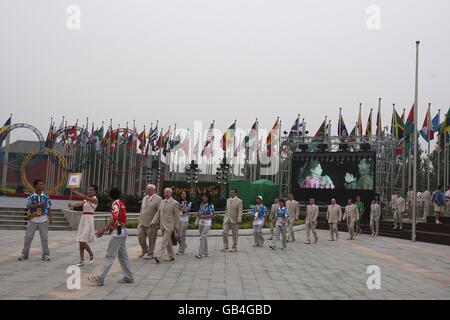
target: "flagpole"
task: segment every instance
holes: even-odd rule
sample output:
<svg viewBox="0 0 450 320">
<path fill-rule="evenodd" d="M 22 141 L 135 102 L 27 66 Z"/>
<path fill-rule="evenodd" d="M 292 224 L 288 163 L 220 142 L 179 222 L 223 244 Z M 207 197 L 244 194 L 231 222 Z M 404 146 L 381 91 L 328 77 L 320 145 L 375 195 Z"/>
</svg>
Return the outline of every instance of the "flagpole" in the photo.
<svg viewBox="0 0 450 320">
<path fill-rule="evenodd" d="M 6 191 L 7 180 L 8 168 L 9 155 L 10 141 L 10 132 L 8 132 L 6 139 L 4 151 L 3 167 L 2 174 L 2 185 L 1 189 L 4 191 Z M 11 123 L 12 126 L 12 112 L 10 115 Z"/>
<path fill-rule="evenodd" d="M 420 42 L 416 40 L 416 68 L 415 91 L 415 105 L 414 112 L 414 157 L 413 180 L 413 209 L 412 214 L 413 218 L 412 225 L 412 241 L 415 242 L 416 240 L 416 215 L 417 181 L 417 165 L 418 147 L 417 130 L 418 124 L 417 126 L 418 114 L 418 87 L 419 57 L 419 46 Z"/>
<path fill-rule="evenodd" d="M 427 149 L 428 154 L 428 158 L 427 175 L 427 190 L 430 191 L 430 174 L 431 156 L 430 152 L 431 138 L 431 134 L 430 134 L 432 129 L 431 118 L 431 103 L 429 103 L 428 106 L 428 115 L 427 113 L 428 121 L 427 125 L 428 127 L 427 131 L 428 141 L 428 147 L 427 145 L 428 151 Z"/>
<path fill-rule="evenodd" d="M 438 126 L 438 133 L 437 137 L 438 141 L 437 154 L 438 163 L 437 174 L 437 184 L 439 187 L 440 183 L 440 151 L 441 153 L 440 146 L 440 139 L 439 134 L 440 136 L 439 128 Z M 438 109 L 438 125 L 440 121 L 440 109 Z"/>
</svg>

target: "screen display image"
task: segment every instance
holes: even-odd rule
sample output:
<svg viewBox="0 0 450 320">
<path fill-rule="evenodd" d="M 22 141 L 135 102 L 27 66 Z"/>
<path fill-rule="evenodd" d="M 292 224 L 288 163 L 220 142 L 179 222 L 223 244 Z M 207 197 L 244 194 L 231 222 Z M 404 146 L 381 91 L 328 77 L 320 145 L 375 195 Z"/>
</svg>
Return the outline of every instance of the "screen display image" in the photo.
<svg viewBox="0 0 450 320">
<path fill-rule="evenodd" d="M 329 157 L 306 157 L 295 162 L 294 171 L 297 171 L 294 177 L 300 189 L 335 189 L 358 190 L 374 190 L 374 169 L 373 171 L 374 161 L 372 158 L 341 158 L 329 155 Z"/>
<path fill-rule="evenodd" d="M 376 160 L 374 152 L 300 152 L 293 154 L 292 163 L 291 187 L 294 194 L 299 200 L 304 200 L 309 197 L 313 197 L 317 200 L 327 202 L 333 197 L 339 199 L 338 202 L 345 203 L 349 197 L 354 199 L 357 195 L 365 197 L 365 201 L 370 201 L 372 196 L 375 192 L 375 174 Z"/>
</svg>

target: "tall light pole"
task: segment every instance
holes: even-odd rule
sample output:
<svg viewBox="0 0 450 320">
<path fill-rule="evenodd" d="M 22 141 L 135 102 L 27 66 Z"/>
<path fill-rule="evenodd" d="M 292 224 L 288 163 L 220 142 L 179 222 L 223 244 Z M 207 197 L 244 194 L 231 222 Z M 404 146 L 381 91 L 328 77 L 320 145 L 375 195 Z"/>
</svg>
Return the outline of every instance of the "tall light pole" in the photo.
<svg viewBox="0 0 450 320">
<path fill-rule="evenodd" d="M 414 145 L 413 178 L 413 197 L 412 220 L 412 241 L 415 242 L 416 240 L 416 223 L 417 187 L 417 167 L 418 145 L 418 138 L 417 134 L 418 126 L 417 124 L 418 120 L 418 75 L 419 67 L 418 63 L 419 59 L 419 47 L 420 41 L 416 41 L 416 60 L 415 83 L 415 92 L 414 115 L 414 128 L 413 137 Z"/>
</svg>

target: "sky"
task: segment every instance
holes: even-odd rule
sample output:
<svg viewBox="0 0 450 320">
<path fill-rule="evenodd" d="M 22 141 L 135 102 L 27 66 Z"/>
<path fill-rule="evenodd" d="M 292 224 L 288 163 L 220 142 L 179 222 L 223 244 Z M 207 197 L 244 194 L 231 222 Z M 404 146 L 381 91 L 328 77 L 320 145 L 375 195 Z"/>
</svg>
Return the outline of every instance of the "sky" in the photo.
<svg viewBox="0 0 450 320">
<path fill-rule="evenodd" d="M 203 121 L 204 131 L 214 119 L 218 128 L 225 129 L 236 119 L 238 128 L 249 129 L 257 117 L 261 127 L 270 128 L 279 115 L 284 130 L 290 129 L 298 114 L 307 121 L 307 129 L 314 134 L 325 116 L 334 121 L 332 132 L 336 133 L 339 106 L 350 131 L 356 121 L 359 103 L 363 103 L 363 119 L 364 127 L 371 107 L 377 110 L 378 98 L 382 98 L 382 117 L 384 126 L 390 123 L 393 102 L 399 110 L 411 107 L 414 101 L 415 41 L 420 39 L 419 96 L 419 127 L 421 127 L 428 103 L 432 102 L 432 112 L 450 107 L 450 18 L 450 0 L 396 0 L 276 0 L 107 0 L 39 0 L 0 0 L 0 122 L 13 112 L 13 122 L 31 123 L 46 134 L 51 116 L 58 125 L 64 115 L 68 123 L 86 122 L 86 117 L 97 126 L 112 119 L 115 126 L 135 122 L 139 129 L 159 121 L 161 127 L 174 126 L 192 128 L 195 120 Z M 79 7 L 79 16 L 69 9 L 71 4 Z"/>
</svg>

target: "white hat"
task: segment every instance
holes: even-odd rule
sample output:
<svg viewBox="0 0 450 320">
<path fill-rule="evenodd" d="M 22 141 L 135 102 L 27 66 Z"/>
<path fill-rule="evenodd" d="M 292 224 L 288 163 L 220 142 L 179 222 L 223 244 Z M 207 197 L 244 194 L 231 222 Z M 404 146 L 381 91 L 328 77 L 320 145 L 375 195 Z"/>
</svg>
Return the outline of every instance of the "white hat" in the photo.
<svg viewBox="0 0 450 320">
<path fill-rule="evenodd" d="M 263 197 L 259 195 L 256 197 L 259 198 L 262 202 L 263 198 Z"/>
</svg>

